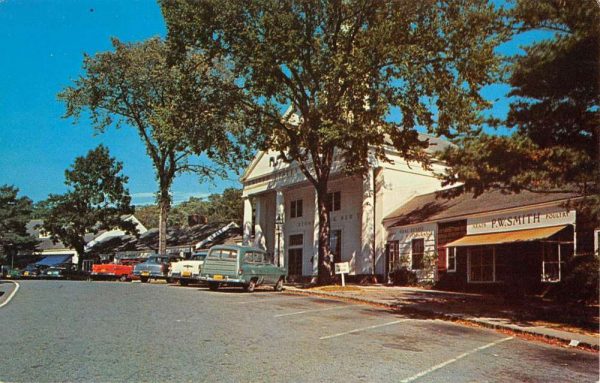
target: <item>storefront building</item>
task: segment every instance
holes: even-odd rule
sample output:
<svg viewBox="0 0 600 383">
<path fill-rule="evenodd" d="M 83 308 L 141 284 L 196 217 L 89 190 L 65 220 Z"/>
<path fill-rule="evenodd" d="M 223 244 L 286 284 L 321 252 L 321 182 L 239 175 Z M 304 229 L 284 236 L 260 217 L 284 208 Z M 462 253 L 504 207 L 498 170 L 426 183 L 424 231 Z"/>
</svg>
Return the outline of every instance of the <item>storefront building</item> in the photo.
<svg viewBox="0 0 600 383">
<path fill-rule="evenodd" d="M 560 282 L 563 277 L 563 265 L 573 256 L 593 253 L 594 229 L 586 219 L 573 208 L 568 206 L 568 202 L 577 199 L 578 195 L 569 193 L 545 194 L 524 192 L 510 195 L 492 190 L 475 199 L 469 193 L 452 199 L 444 198 L 443 193 L 437 192 L 416 197 L 386 217 L 384 221 L 388 231 L 388 262 L 393 264 L 396 259 L 402 260 L 401 264 L 417 272 L 420 279 L 431 279 L 431 273 L 438 287 L 456 290 L 487 291 L 500 291 L 509 286 L 514 290 L 524 292 L 540 291 L 546 284 Z M 420 252 L 419 241 L 426 243 L 425 251 L 434 261 L 428 264 L 414 262 L 415 249 Z M 425 273 L 417 267 L 430 267 L 429 273 Z M 411 235 L 404 235 L 408 232 L 415 232 Z"/>
<path fill-rule="evenodd" d="M 432 170 L 426 170 L 415 164 L 409 165 L 389 147 L 388 153 L 391 163 L 379 163 L 371 160 L 372 166 L 365 177 L 345 176 L 342 171 L 343 164 L 338 157 L 334 163 L 328 187 L 328 201 L 330 208 L 330 246 L 335 262 L 350 262 L 350 276 L 357 278 L 374 275 L 382 276 L 387 272 L 384 258 L 386 233 L 383 224 L 383 217 L 417 194 L 440 189 L 440 182 L 433 174 L 442 170 L 442 164 L 434 163 Z M 317 274 L 317 253 L 318 216 L 316 209 L 316 192 L 295 163 L 285 163 L 276 152 L 259 152 L 242 177 L 244 205 L 244 242 L 266 249 L 274 258 L 275 263 L 287 267 L 290 280 L 308 279 Z M 430 143 L 429 153 L 442 149 L 449 143 L 428 136 Z"/>
</svg>

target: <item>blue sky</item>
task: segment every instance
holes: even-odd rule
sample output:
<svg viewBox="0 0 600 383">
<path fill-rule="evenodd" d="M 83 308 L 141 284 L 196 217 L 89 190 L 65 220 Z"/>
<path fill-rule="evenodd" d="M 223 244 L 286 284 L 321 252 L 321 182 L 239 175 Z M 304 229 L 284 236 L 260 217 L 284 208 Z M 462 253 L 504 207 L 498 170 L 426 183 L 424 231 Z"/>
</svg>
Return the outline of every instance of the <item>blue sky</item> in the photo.
<svg viewBox="0 0 600 383">
<path fill-rule="evenodd" d="M 0 184 L 13 184 L 35 201 L 46 198 L 48 193 L 64 193 L 64 170 L 79 156 L 101 143 L 109 147 L 112 155 L 124 162 L 124 173 L 129 176 L 129 188 L 135 204 L 153 203 L 156 186 L 153 169 L 144 147 L 134 129 L 124 128 L 96 135 L 84 117 L 77 125 L 60 117 L 64 114 L 64 105 L 56 100 L 56 94 L 81 73 L 83 52 L 90 54 L 111 49 L 110 37 L 114 36 L 123 41 L 140 41 L 153 36 L 164 36 L 166 31 L 160 10 L 155 0 L 105 0 L 101 1 L 71 0 L 0 0 L 0 137 Z M 180 202 L 192 196 L 201 196 L 221 192 L 225 187 L 240 186 L 235 175 L 229 180 L 201 184 L 194 175 L 182 175 L 177 178 L 172 189 L 174 202 Z M 494 105 L 493 114 L 501 116 L 506 113 L 508 103 L 504 96 L 508 88 L 504 86 L 493 86 L 486 90 L 485 97 L 500 100 Z M 513 53 L 518 46 L 540 38 L 538 34 L 529 34 L 509 44 L 502 49 Z"/>
</svg>

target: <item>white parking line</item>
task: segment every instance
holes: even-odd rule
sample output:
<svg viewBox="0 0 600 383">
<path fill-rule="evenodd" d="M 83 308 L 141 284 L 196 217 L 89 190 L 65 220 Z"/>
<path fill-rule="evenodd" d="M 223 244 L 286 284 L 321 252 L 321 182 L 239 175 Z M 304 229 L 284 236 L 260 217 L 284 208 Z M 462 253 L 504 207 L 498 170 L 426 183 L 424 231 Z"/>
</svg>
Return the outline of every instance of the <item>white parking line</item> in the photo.
<svg viewBox="0 0 600 383">
<path fill-rule="evenodd" d="M 396 324 L 410 320 L 411 319 L 401 319 L 403 320 L 399 320 L 386 323 L 382 324 L 365 327 L 352 330 L 345 332 L 335 334 L 318 338 L 321 340 L 329 339 L 358 332 L 373 329 L 392 325 Z"/>
<path fill-rule="evenodd" d="M 477 352 L 488 348 L 509 340 L 513 339 L 513 337 L 506 337 L 508 338 L 503 338 L 472 350 L 464 353 L 456 357 L 432 367 L 424 371 L 405 379 L 400 382 L 405 383 L 411 382 L 432 372 L 442 368 L 459 360 L 465 357 Z"/>
<path fill-rule="evenodd" d="M 0 308 L 1 308 L 9 303 L 16 293 L 20 287 L 20 286 L 17 282 L 13 281 L 7 281 L 5 282 L 10 282 L 15 284 L 15 288 L 12 292 L 6 299 L 1 305 L 0 303 Z"/>
<path fill-rule="evenodd" d="M 332 310 L 348 308 L 356 307 L 356 305 L 342 305 L 344 306 L 339 306 L 320 309 L 316 309 L 300 311 L 289 313 L 274 315 L 275 318 L 282 317 L 297 315 L 308 313 L 327 311 Z"/>
</svg>

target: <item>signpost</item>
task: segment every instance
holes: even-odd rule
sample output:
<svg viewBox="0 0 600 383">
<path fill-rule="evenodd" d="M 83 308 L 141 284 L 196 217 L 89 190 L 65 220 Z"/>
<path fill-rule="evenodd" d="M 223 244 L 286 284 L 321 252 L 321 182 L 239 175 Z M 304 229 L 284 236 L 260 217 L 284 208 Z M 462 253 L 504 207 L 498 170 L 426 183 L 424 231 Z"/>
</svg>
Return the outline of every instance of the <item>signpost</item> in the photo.
<svg viewBox="0 0 600 383">
<path fill-rule="evenodd" d="M 335 274 L 341 274 L 342 283 L 342 287 L 345 287 L 345 273 L 349 273 L 350 269 L 349 264 L 348 262 L 343 262 L 339 263 L 335 263 Z"/>
</svg>

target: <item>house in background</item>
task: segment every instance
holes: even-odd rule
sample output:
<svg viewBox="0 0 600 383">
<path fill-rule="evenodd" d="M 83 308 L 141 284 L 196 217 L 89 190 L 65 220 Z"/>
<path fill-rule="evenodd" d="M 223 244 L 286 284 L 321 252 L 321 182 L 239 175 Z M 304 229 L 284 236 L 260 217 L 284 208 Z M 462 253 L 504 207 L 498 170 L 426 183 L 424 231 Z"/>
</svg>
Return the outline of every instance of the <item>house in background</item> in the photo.
<svg viewBox="0 0 600 383">
<path fill-rule="evenodd" d="M 241 228 L 233 222 L 228 223 L 220 222 L 199 224 L 189 227 L 170 227 L 167 232 L 167 254 L 177 254 L 184 258 L 188 257 L 197 250 L 208 248 L 217 244 L 237 244 L 242 242 Z M 124 234 L 120 236 L 112 236 L 96 241 L 85 251 L 92 256 L 99 259 L 103 262 L 116 262 L 122 259 L 140 259 L 156 253 L 158 249 L 159 234 L 157 228 L 151 228 L 140 236 L 136 236 Z"/>
<path fill-rule="evenodd" d="M 436 281 L 437 287 L 456 290 L 499 292 L 509 287 L 525 292 L 539 292 L 550 284 L 562 281 L 564 263 L 574 256 L 592 254 L 594 250 L 594 228 L 590 219 L 567 202 L 580 198 L 576 193 L 535 193 L 524 191 L 518 194 L 505 194 L 499 191 L 489 191 L 475 198 L 469 193 L 448 199 L 442 191 L 416 196 L 383 219 L 387 232 L 387 250 L 386 262 L 388 271 L 403 267 L 415 271 L 420 280 Z"/>
<path fill-rule="evenodd" d="M 27 232 L 39 241 L 39 242 L 33 255 L 36 255 L 38 259 L 37 264 L 50 266 L 60 264 L 69 263 L 78 264 L 79 257 L 76 250 L 67 247 L 60 241 L 54 242 L 50 236 L 42 229 L 43 220 L 39 219 L 28 221 L 27 228 Z M 92 233 L 85 234 L 86 249 L 90 246 L 97 242 L 120 236 L 125 235 L 125 231 L 118 229 L 111 230 L 103 230 L 96 234 Z M 139 233 L 145 233 L 147 230 L 141 222 L 133 215 L 130 215 L 122 218 L 125 220 L 135 223 Z"/>
<path fill-rule="evenodd" d="M 392 146 L 386 147 L 386 153 L 392 161 L 379 163 L 373 160 L 365 178 L 358 176 L 351 177 L 343 173 L 343 159 L 336 155 L 328 187 L 328 200 L 330 208 L 330 246 L 336 262 L 349 262 L 351 280 L 374 275 L 383 276 L 386 272 L 384 259 L 386 235 L 382 219 L 392 211 L 415 195 L 441 189 L 441 184 L 433 172 L 441 172 L 444 166 L 435 160 L 435 152 L 443 150 L 449 143 L 438 138 L 422 135 L 421 139 L 430 141 L 427 151 L 433 160 L 432 169 L 428 170 L 415 163 L 408 164 Z M 308 279 L 317 274 L 316 255 L 318 251 L 318 217 L 316 209 L 316 194 L 313 186 L 305 177 L 295 162 L 289 163 L 283 161 L 277 152 L 263 151 L 258 153 L 241 178 L 243 185 L 244 211 L 243 226 L 244 243 L 261 247 L 274 254 L 277 264 L 287 267 L 290 280 Z"/>
</svg>

